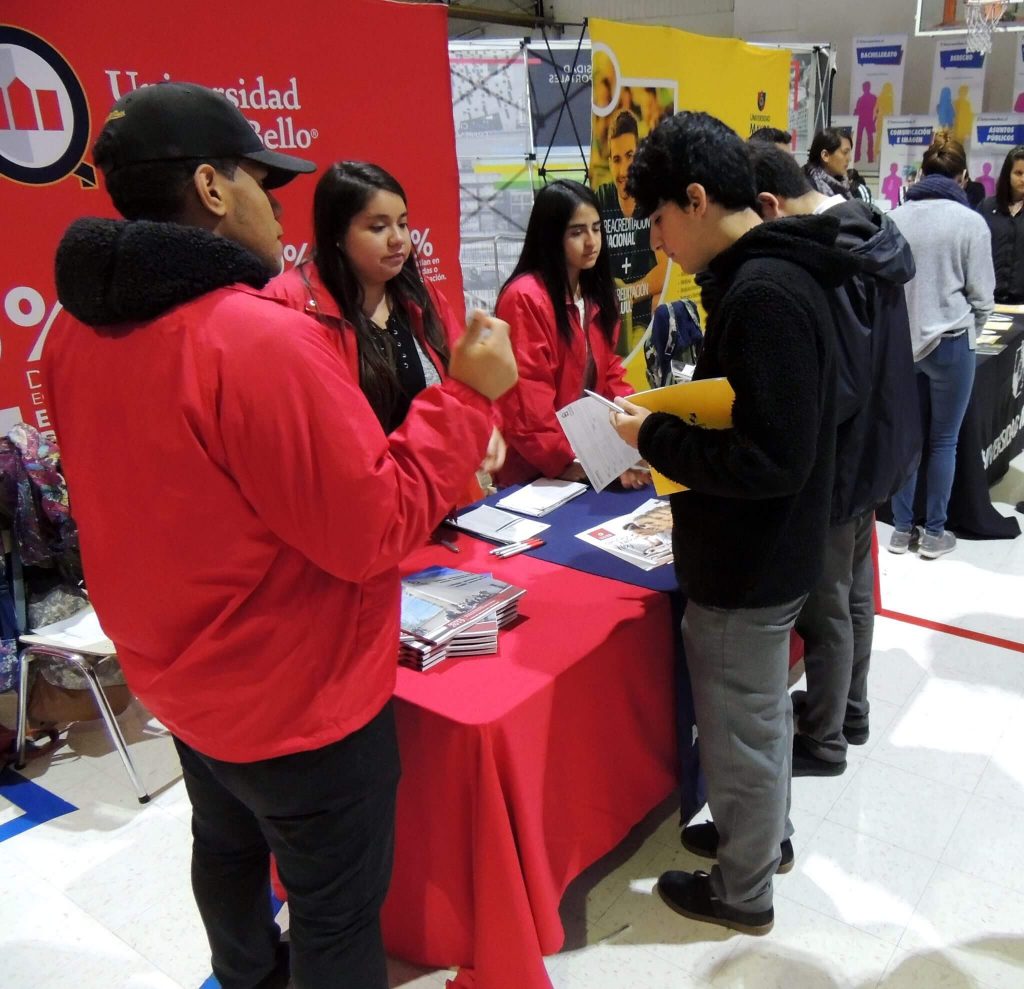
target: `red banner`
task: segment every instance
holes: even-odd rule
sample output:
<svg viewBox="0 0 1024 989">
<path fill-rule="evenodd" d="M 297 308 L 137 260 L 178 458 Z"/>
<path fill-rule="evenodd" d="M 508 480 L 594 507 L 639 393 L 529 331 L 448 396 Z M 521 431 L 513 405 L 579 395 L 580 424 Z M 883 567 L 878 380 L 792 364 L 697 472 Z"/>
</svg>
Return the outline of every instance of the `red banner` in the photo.
<svg viewBox="0 0 1024 989">
<path fill-rule="evenodd" d="M 195 82 L 220 90 L 241 109 L 268 148 L 293 153 L 325 165 L 339 159 L 369 160 L 392 172 L 408 193 L 414 241 L 425 277 L 435 281 L 458 311 L 463 305 L 459 263 L 459 192 L 451 106 L 446 10 L 441 6 L 356 0 L 331 8 L 312 0 L 296 0 L 285 8 L 255 2 L 239 14 L 192 0 L 163 5 L 127 4 L 101 0 L 87 4 L 42 4 L 35 0 L 6 0 L 0 29 L 0 208 L 4 256 L 0 286 L 0 435 L 20 420 L 50 431 L 46 397 L 38 369 L 50 325 L 59 308 L 53 284 L 53 256 L 63 231 L 72 220 L 82 215 L 115 216 L 91 161 L 91 148 L 113 101 L 134 88 L 169 79 Z M 310 254 L 312 198 L 316 176 L 300 177 L 280 191 L 288 265 Z"/>
</svg>

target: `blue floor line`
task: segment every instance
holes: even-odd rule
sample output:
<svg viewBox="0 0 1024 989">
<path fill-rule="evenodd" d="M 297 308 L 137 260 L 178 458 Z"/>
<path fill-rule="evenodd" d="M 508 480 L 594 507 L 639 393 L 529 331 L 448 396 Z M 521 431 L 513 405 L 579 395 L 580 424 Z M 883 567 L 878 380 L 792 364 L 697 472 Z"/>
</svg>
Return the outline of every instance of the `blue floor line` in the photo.
<svg viewBox="0 0 1024 989">
<path fill-rule="evenodd" d="M 50 792 L 6 766 L 0 773 L 0 796 L 21 809 L 24 813 L 16 819 L 0 826 L 0 843 L 6 840 L 56 818 L 77 810 L 76 806 Z M 212 974 L 201 985 L 198 989 L 220 989 L 220 984 Z M 271 893 L 272 914 L 276 917 L 285 903 Z"/>
<path fill-rule="evenodd" d="M 0 771 L 0 795 L 25 812 L 19 817 L 0 826 L 0 843 L 56 818 L 77 810 L 76 806 L 50 792 L 8 767 Z"/>
<path fill-rule="evenodd" d="M 200 986 L 199 989 L 220 989 L 220 984 L 212 973 Z M 273 915 L 275 918 L 280 911 L 284 904 L 284 901 L 280 900 L 271 892 L 270 897 Z"/>
</svg>

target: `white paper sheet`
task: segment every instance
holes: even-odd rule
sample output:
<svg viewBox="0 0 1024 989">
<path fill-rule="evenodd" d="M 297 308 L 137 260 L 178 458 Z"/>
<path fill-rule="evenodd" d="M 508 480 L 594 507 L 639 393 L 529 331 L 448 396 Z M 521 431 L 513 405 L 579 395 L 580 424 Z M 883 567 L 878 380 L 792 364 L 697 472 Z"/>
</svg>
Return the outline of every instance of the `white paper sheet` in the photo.
<svg viewBox="0 0 1024 989">
<path fill-rule="evenodd" d="M 487 505 L 482 505 L 468 512 L 460 513 L 454 526 L 492 541 L 509 544 L 531 538 L 550 527 L 549 523 L 544 523 L 521 517 Z"/>
<path fill-rule="evenodd" d="M 568 440 L 595 490 L 602 491 L 628 469 L 634 466 L 640 458 L 637 450 L 624 442 L 615 431 L 609 420 L 610 411 L 595 399 L 584 397 L 557 411 L 557 418 Z"/>
<path fill-rule="evenodd" d="M 78 612 L 67 619 L 42 627 L 34 629 L 34 634 L 20 636 L 23 643 L 47 645 L 81 653 L 104 655 L 112 654 L 116 651 L 113 643 L 104 633 L 94 610 L 90 607 Z"/>
</svg>

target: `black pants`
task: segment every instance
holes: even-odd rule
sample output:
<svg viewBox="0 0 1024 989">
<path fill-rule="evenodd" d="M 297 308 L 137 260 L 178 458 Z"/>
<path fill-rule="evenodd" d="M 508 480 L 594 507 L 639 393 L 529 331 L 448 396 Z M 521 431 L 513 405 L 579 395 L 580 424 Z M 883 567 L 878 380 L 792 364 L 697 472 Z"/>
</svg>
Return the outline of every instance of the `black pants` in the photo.
<svg viewBox="0 0 1024 989">
<path fill-rule="evenodd" d="M 400 769 L 392 705 L 388 704 L 368 725 L 338 742 L 316 750 L 250 763 L 230 763 L 208 758 L 175 738 L 193 811 L 192 887 L 211 947 L 214 974 L 224 989 L 252 989 L 282 985 L 280 933 L 270 911 L 269 855 L 272 851 L 289 898 L 291 984 L 297 989 L 388 989 L 379 914 L 390 880 L 393 856 L 395 800 Z"/>
</svg>

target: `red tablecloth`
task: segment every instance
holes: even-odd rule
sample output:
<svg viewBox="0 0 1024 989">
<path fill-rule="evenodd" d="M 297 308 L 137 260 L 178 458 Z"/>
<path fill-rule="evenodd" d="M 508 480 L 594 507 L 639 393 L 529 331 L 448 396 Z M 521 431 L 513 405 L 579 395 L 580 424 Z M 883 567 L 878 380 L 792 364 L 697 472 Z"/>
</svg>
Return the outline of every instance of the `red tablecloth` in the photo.
<svg viewBox="0 0 1024 989">
<path fill-rule="evenodd" d="M 463 535 L 458 556 L 432 545 L 407 560 L 406 573 L 436 563 L 495 575 L 525 588 L 519 624 L 501 632 L 499 656 L 452 659 L 425 673 L 399 669 L 396 710 L 404 774 L 399 787 L 394 875 L 382 918 L 388 953 L 430 966 L 461 966 L 455 986 L 479 989 L 547 989 L 550 985 L 541 956 L 559 951 L 564 935 L 558 912 L 560 897 L 572 878 L 611 849 L 677 785 L 670 604 L 667 595 L 520 556 L 503 561 L 488 556 L 487 545 Z"/>
</svg>

